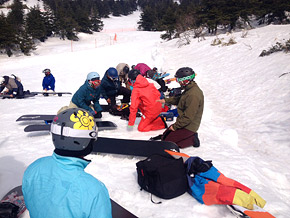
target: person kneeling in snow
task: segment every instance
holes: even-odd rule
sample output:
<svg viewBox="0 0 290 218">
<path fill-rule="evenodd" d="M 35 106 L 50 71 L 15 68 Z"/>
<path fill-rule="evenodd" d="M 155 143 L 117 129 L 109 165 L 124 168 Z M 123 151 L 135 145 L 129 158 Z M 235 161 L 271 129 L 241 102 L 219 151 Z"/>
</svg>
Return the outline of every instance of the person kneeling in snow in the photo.
<svg viewBox="0 0 290 218">
<path fill-rule="evenodd" d="M 90 72 L 87 76 L 87 78 L 85 82 L 77 91 L 73 96 L 69 106 L 65 106 L 60 109 L 57 114 L 69 108 L 81 108 L 86 110 L 90 112 L 90 114 L 96 118 L 101 118 L 102 116 L 102 108 L 99 103 L 99 101 L 101 90 L 100 86 L 101 82 L 99 74 L 96 72 Z"/>
<path fill-rule="evenodd" d="M 84 170 L 90 162 L 84 157 L 92 152 L 94 142 L 97 140 L 97 128 L 94 119 L 86 110 L 75 108 L 63 111 L 53 119 L 51 126 L 52 139 L 55 149 L 52 156 L 42 157 L 31 164 L 26 170 L 23 177 L 22 188 L 25 204 L 30 213 L 30 217 L 45 217 L 49 218 L 62 217 L 74 217 L 93 218 L 97 217 L 112 218 L 110 198 L 107 189 L 103 183 L 84 171 Z"/>
<path fill-rule="evenodd" d="M 183 148 L 191 146 L 198 147 L 200 146 L 197 131 L 200 125 L 201 120 L 203 112 L 204 104 L 204 98 L 202 90 L 197 85 L 194 80 L 195 76 L 195 72 L 191 68 L 187 67 L 184 67 L 177 70 L 175 76 L 178 82 L 184 91 L 181 95 L 175 96 L 168 98 L 157 100 L 158 102 L 170 104 L 177 105 L 178 116 L 175 123 L 168 128 L 163 134 L 161 140 L 175 142 L 179 147 Z"/>
<path fill-rule="evenodd" d="M 54 92 L 55 90 L 55 79 L 53 75 L 51 74 L 51 70 L 49 69 L 44 69 L 43 72 L 45 74 L 45 78 L 44 76 L 42 84 L 43 90 L 45 92 L 46 92 L 50 90 Z"/>
<path fill-rule="evenodd" d="M 162 111 L 162 105 L 159 101 L 158 103 L 156 99 L 160 99 L 160 93 L 153 84 L 148 82 L 146 78 L 141 75 L 139 70 L 134 69 L 129 72 L 128 76 L 129 82 L 133 88 L 131 98 L 131 102 L 129 119 L 128 126 L 134 126 L 136 115 L 139 109 L 143 115 L 140 122 L 138 126 L 138 131 L 145 132 L 153 130 L 157 130 L 162 129 L 167 127 L 166 123 L 163 118 L 159 116 Z"/>
<path fill-rule="evenodd" d="M 12 74 L 15 78 L 10 78 L 12 77 L 6 76 L 0 77 L 0 93 L 5 95 L 9 95 L 9 97 L 14 98 L 24 98 L 24 95 L 30 93 L 29 91 L 25 91 L 23 90 L 23 86 L 21 82 L 20 83 L 20 79 Z M 6 90 L 2 93 L 1 93 L 6 87 Z"/>
</svg>

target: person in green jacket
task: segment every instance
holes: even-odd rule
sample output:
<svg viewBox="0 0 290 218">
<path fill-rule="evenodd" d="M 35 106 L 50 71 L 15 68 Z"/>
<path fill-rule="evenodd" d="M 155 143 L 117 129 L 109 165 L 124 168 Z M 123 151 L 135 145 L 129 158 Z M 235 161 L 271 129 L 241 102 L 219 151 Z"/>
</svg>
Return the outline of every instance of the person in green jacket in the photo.
<svg viewBox="0 0 290 218">
<path fill-rule="evenodd" d="M 161 139 L 165 141 L 170 141 L 174 142 L 181 148 L 190 147 L 188 146 L 199 147 L 200 143 L 197 132 L 199 128 L 201 122 L 204 106 L 204 98 L 202 90 L 198 86 L 194 80 L 195 76 L 195 72 L 191 68 L 187 67 L 182 68 L 178 69 L 175 75 L 177 81 L 180 85 L 182 87 L 183 91 L 181 95 L 158 100 L 159 102 L 173 105 L 177 105 L 178 116 L 175 123 L 170 126 L 163 134 Z"/>
</svg>

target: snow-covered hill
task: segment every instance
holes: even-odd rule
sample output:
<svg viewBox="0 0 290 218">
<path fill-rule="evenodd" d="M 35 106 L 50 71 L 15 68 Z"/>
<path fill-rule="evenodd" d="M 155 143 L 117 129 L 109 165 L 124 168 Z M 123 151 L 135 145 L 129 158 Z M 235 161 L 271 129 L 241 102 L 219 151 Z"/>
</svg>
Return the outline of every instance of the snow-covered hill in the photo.
<svg viewBox="0 0 290 218">
<path fill-rule="evenodd" d="M 123 62 L 133 65 L 143 62 L 164 72 L 168 72 L 172 78 L 178 68 L 186 66 L 192 67 L 197 74 L 196 81 L 205 94 L 205 109 L 199 133 L 201 144 L 199 148 L 186 148 L 181 151 L 190 155 L 212 160 L 214 165 L 227 176 L 247 185 L 263 197 L 267 202 L 265 209 L 277 217 L 286 218 L 290 212 L 290 108 L 290 74 L 284 74 L 290 71 L 290 54 L 280 52 L 264 57 L 258 57 L 262 50 L 267 49 L 276 43 L 290 38 L 290 25 L 271 26 L 250 30 L 244 39 L 241 32 L 230 35 L 220 35 L 225 41 L 230 37 L 234 37 L 236 44 L 229 46 L 211 46 L 212 41 L 217 37 L 206 37 L 206 40 L 199 42 L 195 38 L 190 45 L 178 48 L 176 40 L 165 42 L 160 39 L 160 32 L 127 31 L 123 28 L 134 29 L 139 18 L 140 12 L 126 17 L 104 19 L 104 28 L 109 31 L 90 35 L 80 34 L 80 41 L 74 43 L 53 38 L 42 44 L 38 48 L 31 56 L 12 57 L 0 56 L 0 76 L 15 74 L 21 77 L 25 89 L 32 91 L 41 91 L 42 70 L 49 67 L 56 79 L 56 90 L 75 92 L 84 81 L 89 71 L 96 71 L 102 75 L 110 67 L 115 67 L 118 63 Z M 18 123 L 14 121 L 23 114 L 55 114 L 60 107 L 68 104 L 72 96 L 54 97 L 37 97 L 17 100 L 1 99 L 0 116 L 0 196 L 4 195 L 8 190 L 21 183 L 23 173 L 28 165 L 42 156 L 51 155 L 54 148 L 49 133 L 24 133 L 23 129 L 29 122 Z M 150 194 L 140 190 L 137 182 L 136 163 L 143 158 L 116 155 L 99 154 L 90 156 L 92 162 L 86 170 L 106 184 L 112 198 L 139 217 L 205 217 L 209 218 L 224 217 L 234 217 L 223 205 L 206 206 L 200 204 L 188 193 L 171 200 L 164 200 L 158 205 L 151 203 Z M 122 138 L 147 139 L 161 133 L 162 130 L 143 133 L 137 131 L 137 123 L 132 131 L 127 130 L 127 122 L 104 112 L 103 119 L 114 121 L 118 126 L 117 130 L 100 132 L 98 136 Z M 116 33 L 117 41 L 112 40 Z M 30 217 L 27 213 L 23 217 Z"/>
</svg>

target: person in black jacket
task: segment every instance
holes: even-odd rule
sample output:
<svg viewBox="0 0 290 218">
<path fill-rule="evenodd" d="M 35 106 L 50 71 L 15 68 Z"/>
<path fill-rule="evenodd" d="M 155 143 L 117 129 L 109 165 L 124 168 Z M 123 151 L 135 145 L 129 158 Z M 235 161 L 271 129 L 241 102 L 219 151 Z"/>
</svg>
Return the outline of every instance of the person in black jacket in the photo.
<svg viewBox="0 0 290 218">
<path fill-rule="evenodd" d="M 113 115 L 122 115 L 122 113 L 116 113 L 119 111 L 115 110 L 118 108 L 120 112 L 124 107 L 128 107 L 129 105 L 131 94 L 131 90 L 128 89 L 122 86 L 121 87 L 121 82 L 120 82 L 118 73 L 116 69 L 112 67 L 110 67 L 106 72 L 101 82 L 101 93 L 102 97 L 104 97 L 109 105 L 110 105 L 112 110 L 111 111 Z M 122 104 L 119 109 L 116 104 L 116 97 L 119 95 L 123 95 L 123 99 L 121 100 Z"/>
<path fill-rule="evenodd" d="M 111 67 L 106 72 L 101 82 L 101 89 L 102 87 L 101 93 L 102 95 L 110 105 L 116 105 L 116 97 L 119 95 L 123 95 L 122 103 L 129 103 L 130 101 L 131 91 L 121 86 L 117 70 L 115 68 Z"/>
</svg>

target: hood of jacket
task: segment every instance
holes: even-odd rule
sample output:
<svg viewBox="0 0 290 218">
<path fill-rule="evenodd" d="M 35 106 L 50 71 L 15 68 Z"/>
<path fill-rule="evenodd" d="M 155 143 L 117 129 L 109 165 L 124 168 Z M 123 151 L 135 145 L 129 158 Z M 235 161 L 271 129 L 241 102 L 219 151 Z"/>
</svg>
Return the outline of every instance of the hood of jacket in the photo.
<svg viewBox="0 0 290 218">
<path fill-rule="evenodd" d="M 133 88 L 143 88 L 148 86 L 149 84 L 148 80 L 141 75 L 138 75 L 135 82 L 133 86 Z"/>
</svg>

